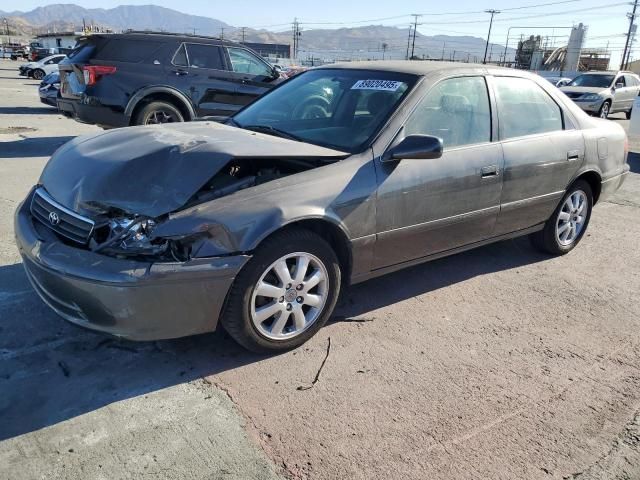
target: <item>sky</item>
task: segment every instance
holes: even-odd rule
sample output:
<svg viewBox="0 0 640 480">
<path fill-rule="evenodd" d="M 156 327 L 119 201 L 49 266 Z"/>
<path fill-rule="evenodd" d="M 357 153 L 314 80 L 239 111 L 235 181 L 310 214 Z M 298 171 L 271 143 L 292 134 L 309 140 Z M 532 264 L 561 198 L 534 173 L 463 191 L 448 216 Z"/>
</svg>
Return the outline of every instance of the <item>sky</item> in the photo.
<svg viewBox="0 0 640 480">
<path fill-rule="evenodd" d="M 626 14 L 631 11 L 631 1 L 609 0 L 460 0 L 455 2 L 407 0 L 383 1 L 339 0 L 307 1 L 273 0 L 269 2 L 262 0 L 238 0 L 234 1 L 192 0 L 188 2 L 175 0 L 127 0 L 123 1 L 103 0 L 84 1 L 78 0 L 71 2 L 87 8 L 112 8 L 121 4 L 142 5 L 151 3 L 187 13 L 216 18 L 234 26 L 245 26 L 276 31 L 290 30 L 293 18 L 297 17 L 304 29 L 317 28 L 332 28 L 378 24 L 406 27 L 413 21 L 411 14 L 423 14 L 419 19 L 418 31 L 426 35 L 469 35 L 487 38 L 490 15 L 483 11 L 490 8 L 502 11 L 495 16 L 491 37 L 492 43 L 504 44 L 509 35 L 509 46 L 515 47 L 521 35 L 546 35 L 550 45 L 558 46 L 566 43 L 571 26 L 581 23 L 587 25 L 586 47 L 610 49 L 614 63 L 619 62 L 629 24 Z M 28 0 L 20 0 L 20 10 L 24 11 L 60 1 L 47 2 Z M 0 10 L 12 10 L 14 5 L 2 5 L 6 0 L 1 0 Z M 640 57 L 640 47 L 634 57 Z"/>
</svg>

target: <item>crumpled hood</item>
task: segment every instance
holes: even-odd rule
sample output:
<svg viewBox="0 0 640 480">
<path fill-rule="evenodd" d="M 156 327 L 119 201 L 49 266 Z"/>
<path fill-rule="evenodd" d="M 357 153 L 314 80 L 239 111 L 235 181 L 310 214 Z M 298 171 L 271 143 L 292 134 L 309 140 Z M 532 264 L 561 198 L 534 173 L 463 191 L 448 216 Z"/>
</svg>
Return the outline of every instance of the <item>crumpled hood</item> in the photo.
<svg viewBox="0 0 640 480">
<path fill-rule="evenodd" d="M 70 209 L 86 215 L 99 208 L 112 207 L 131 213 L 155 217 L 179 209 L 222 168 L 233 158 L 343 158 L 346 153 L 317 146 L 253 132 L 212 122 L 192 122 L 183 124 L 120 128 L 87 137 L 78 137 L 61 147 L 51 158 L 43 171 L 39 182 L 56 201 Z"/>
<path fill-rule="evenodd" d="M 585 94 L 590 93 L 601 94 L 605 94 L 609 92 L 609 89 L 605 88 L 597 87 L 572 87 L 566 86 L 568 87 L 561 87 L 560 90 L 565 93 L 580 93 Z"/>
</svg>

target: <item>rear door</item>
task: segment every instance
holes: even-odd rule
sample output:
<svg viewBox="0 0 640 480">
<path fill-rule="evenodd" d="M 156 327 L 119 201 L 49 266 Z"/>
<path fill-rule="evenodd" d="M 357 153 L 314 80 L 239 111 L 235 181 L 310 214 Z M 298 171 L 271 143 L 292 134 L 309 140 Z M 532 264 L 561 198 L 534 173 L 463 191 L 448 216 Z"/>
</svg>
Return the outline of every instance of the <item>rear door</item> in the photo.
<svg viewBox="0 0 640 480">
<path fill-rule="evenodd" d="M 585 148 L 582 132 L 577 130 L 552 96 L 533 80 L 522 77 L 490 77 L 496 97 L 500 137 L 505 160 L 500 212 L 494 235 L 500 235 L 532 227 L 547 220 L 563 195 L 568 183 L 583 161 Z"/>
<path fill-rule="evenodd" d="M 191 98 L 193 104 L 196 110 L 196 115 L 200 118 L 210 116 L 227 116 L 239 109 L 234 99 L 235 91 L 235 85 L 229 77 L 230 73 L 227 69 L 223 48 L 218 45 L 199 43 L 183 43 L 174 56 L 172 62 L 172 68 L 170 73 L 174 78 L 174 85 Z"/>
<path fill-rule="evenodd" d="M 239 47 L 227 47 L 226 49 L 228 62 L 231 70 L 230 75 L 235 82 L 236 88 L 235 100 L 239 108 L 247 105 L 273 87 L 279 82 L 279 75 L 276 75 L 272 66 L 251 51 L 247 49 Z"/>
<path fill-rule="evenodd" d="M 625 79 L 625 75 L 619 75 L 614 82 L 615 89 L 613 97 L 612 111 L 621 111 L 629 109 L 632 101 L 632 95 Z"/>
<path fill-rule="evenodd" d="M 631 109 L 633 105 L 635 99 L 638 95 L 640 87 L 637 77 L 631 74 L 624 74 L 625 86 L 625 97 L 624 110 L 627 111 Z"/>
</svg>

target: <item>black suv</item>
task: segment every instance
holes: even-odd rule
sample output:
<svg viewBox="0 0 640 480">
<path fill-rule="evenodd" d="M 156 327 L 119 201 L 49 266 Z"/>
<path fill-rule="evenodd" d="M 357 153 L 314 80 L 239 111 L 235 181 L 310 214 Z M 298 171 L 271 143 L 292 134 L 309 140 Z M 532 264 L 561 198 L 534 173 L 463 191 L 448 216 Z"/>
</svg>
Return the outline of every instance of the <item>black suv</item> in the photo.
<svg viewBox="0 0 640 480">
<path fill-rule="evenodd" d="M 81 122 L 95 124 L 107 128 L 134 125 L 187 121 L 203 118 L 219 119 L 232 114 L 280 82 L 279 72 L 253 51 L 240 44 L 209 37 L 160 33 L 131 32 L 122 34 L 95 34 L 80 38 L 76 47 L 59 66 L 61 87 L 57 105 L 62 113 Z"/>
</svg>

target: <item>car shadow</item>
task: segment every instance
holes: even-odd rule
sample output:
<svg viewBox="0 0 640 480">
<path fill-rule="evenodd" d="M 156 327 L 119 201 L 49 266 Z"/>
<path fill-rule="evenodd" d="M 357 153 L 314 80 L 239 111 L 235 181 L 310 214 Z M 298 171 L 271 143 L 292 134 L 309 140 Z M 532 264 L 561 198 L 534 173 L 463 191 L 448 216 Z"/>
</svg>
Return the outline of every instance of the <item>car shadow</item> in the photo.
<svg viewBox="0 0 640 480">
<path fill-rule="evenodd" d="M 634 173 L 639 173 L 640 175 L 640 153 L 632 152 L 631 151 L 628 155 L 628 162 L 630 166 L 630 171 Z"/>
<path fill-rule="evenodd" d="M 342 321 L 368 315 L 374 310 L 465 281 L 475 277 L 520 267 L 546 260 L 552 257 L 534 250 L 525 236 L 517 239 L 503 241 L 412 267 L 353 286 L 342 295 L 332 321 Z"/>
<path fill-rule="evenodd" d="M 59 110 L 48 107 L 0 107 L 0 114 L 11 115 L 33 115 L 52 114 L 59 115 Z"/>
<path fill-rule="evenodd" d="M 4 142 L 0 143 L 0 159 L 5 158 L 13 158 L 51 156 L 58 148 L 74 138 L 74 136 L 58 136 L 56 137 L 29 137 L 19 140 Z M 15 133 L 21 133 L 17 128 Z"/>
<path fill-rule="evenodd" d="M 104 335 L 83 330 L 62 320 L 39 300 L 29 284 L 21 264 L 0 267 L 0 317 L 4 319 L 0 327 L 0 391 L 5 392 L 0 398 L 0 441 L 49 426 L 117 402 L 264 360 L 267 356 L 250 353 L 235 344 L 224 331 L 175 340 L 139 343 L 123 341 Z M 351 287 L 345 291 L 331 322 L 369 321 L 373 310 L 479 276 L 544 260 L 550 258 L 532 251 L 525 239 L 502 242 L 405 270 Z"/>
</svg>

